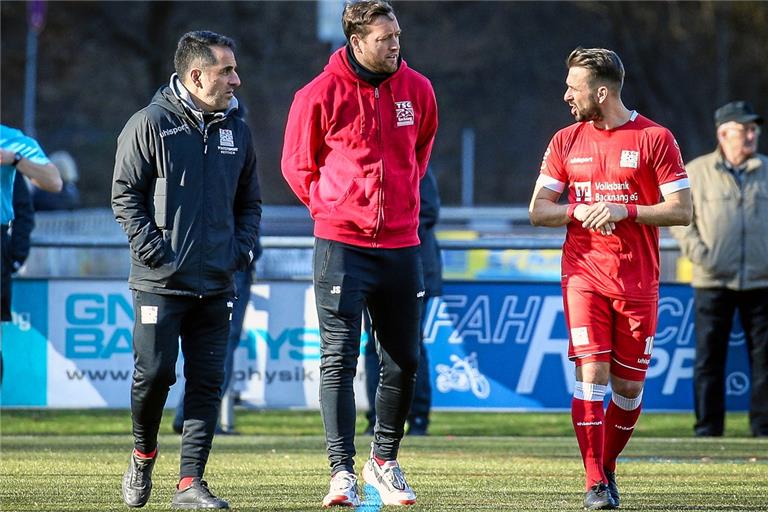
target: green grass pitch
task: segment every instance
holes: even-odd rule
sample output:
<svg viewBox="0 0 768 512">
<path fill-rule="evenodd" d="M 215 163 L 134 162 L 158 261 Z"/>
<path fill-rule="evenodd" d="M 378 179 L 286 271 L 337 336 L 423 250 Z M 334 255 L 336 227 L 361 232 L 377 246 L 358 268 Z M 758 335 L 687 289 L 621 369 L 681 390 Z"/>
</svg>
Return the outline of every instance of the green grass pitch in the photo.
<svg viewBox="0 0 768 512">
<path fill-rule="evenodd" d="M 583 493 L 583 470 L 568 414 L 498 413 L 460 413 L 436 412 L 429 437 L 405 437 L 399 458 L 419 499 L 409 511 L 475 511 L 580 510 Z M 0 415 L 0 511 L 128 511 L 120 499 L 120 482 L 131 448 L 129 411 L 106 410 L 86 411 L 35 411 L 3 409 Z M 745 414 L 730 414 L 726 438 L 696 439 L 691 436 L 692 414 L 643 414 L 634 437 L 619 462 L 618 477 L 622 495 L 622 511 L 768 511 L 768 440 L 749 438 Z M 327 464 L 319 412 L 237 411 L 238 436 L 217 436 L 205 475 L 215 493 L 229 501 L 233 511 L 317 511 L 328 486 Z M 168 428 L 173 411 L 166 411 L 160 438 L 160 456 L 154 472 L 154 490 L 145 511 L 168 510 L 177 475 L 179 440 Z M 357 466 L 359 470 L 368 453 L 370 437 L 357 436 Z M 375 512 L 381 507 L 369 501 L 357 510 Z M 361 431 L 365 423 L 361 416 L 357 425 Z"/>
</svg>

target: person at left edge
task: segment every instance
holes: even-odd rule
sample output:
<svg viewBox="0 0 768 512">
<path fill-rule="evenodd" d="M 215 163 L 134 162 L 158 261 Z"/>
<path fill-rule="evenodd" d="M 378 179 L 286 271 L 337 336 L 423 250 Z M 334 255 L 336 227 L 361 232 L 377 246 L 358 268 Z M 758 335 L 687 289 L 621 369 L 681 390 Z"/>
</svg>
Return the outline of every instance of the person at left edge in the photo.
<svg viewBox="0 0 768 512">
<path fill-rule="evenodd" d="M 62 181 L 58 170 L 50 161 L 36 140 L 26 135 L 20 130 L 4 125 L 0 125 L 0 182 L 2 227 L 0 231 L 2 235 L 2 322 L 11 321 L 11 275 L 15 270 L 11 250 L 12 245 L 11 232 L 15 215 L 14 205 L 15 185 L 17 171 L 29 179 L 35 186 L 50 192 L 58 192 L 62 187 Z"/>
<path fill-rule="evenodd" d="M 176 72 L 154 96 L 150 104 L 132 116 L 118 138 L 111 203 L 116 218 L 129 237 L 131 260 L 129 284 L 133 294 L 135 321 L 133 334 L 134 368 L 131 397 L 134 446 L 122 484 L 123 498 L 127 506 L 140 507 L 148 501 L 152 486 L 151 476 L 158 449 L 158 431 L 169 388 L 174 383 L 180 336 L 186 382 L 185 417 L 181 442 L 180 477 L 172 503 L 172 508 L 228 508 L 228 503 L 212 494 L 202 477 L 212 444 L 221 397 L 228 334 L 234 296 L 233 273 L 248 268 L 259 229 L 261 203 L 252 136 L 246 123 L 234 114 L 239 104 L 233 93 L 240 86 L 233 39 L 207 30 L 185 33 L 179 41 L 174 59 Z"/>
<path fill-rule="evenodd" d="M 0 124 L 0 201 L 2 224 L 0 229 L 2 258 L 0 267 L 0 316 L 3 324 L 12 320 L 11 309 L 11 276 L 21 265 L 29 249 L 29 232 L 32 228 L 31 207 L 26 184 L 20 174 L 28 178 L 38 187 L 53 192 L 60 191 L 62 184 L 58 169 L 51 163 L 36 140 L 27 136 L 22 131 Z M 0 381 L 2 378 L 2 357 L 0 351 Z M 21 203 L 27 207 L 20 211 L 15 210 Z"/>
</svg>

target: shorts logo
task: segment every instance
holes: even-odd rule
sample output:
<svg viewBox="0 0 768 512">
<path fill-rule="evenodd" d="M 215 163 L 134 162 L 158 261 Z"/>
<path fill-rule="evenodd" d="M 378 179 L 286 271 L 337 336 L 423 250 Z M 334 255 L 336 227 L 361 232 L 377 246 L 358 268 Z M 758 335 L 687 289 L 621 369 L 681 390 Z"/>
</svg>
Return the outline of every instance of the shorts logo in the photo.
<svg viewBox="0 0 768 512">
<path fill-rule="evenodd" d="M 341 292 L 341 286 L 339 285 L 335 285 L 331 287 L 330 294 L 340 294 Z"/>
<path fill-rule="evenodd" d="M 219 129 L 220 141 L 221 146 L 226 147 L 234 147 L 234 139 L 232 130 L 228 129 Z"/>
<path fill-rule="evenodd" d="M 414 125 L 415 118 L 413 106 L 411 101 L 395 101 L 397 125 L 398 127 Z"/>
<path fill-rule="evenodd" d="M 158 306 L 141 306 L 140 310 L 141 312 L 141 323 L 146 325 L 157 324 L 158 320 Z"/>
<path fill-rule="evenodd" d="M 591 182 L 573 182 L 574 190 L 577 202 L 589 203 L 592 201 Z"/>
<path fill-rule="evenodd" d="M 622 150 L 620 160 L 620 167 L 625 168 L 630 168 L 637 169 L 639 165 L 639 151 Z"/>
<path fill-rule="evenodd" d="M 571 337 L 573 346 L 584 346 L 590 343 L 588 331 L 586 327 L 576 327 L 571 329 Z"/>
<path fill-rule="evenodd" d="M 426 293 L 425 290 L 420 290 L 422 291 L 418 291 L 416 295 L 417 298 L 421 298 L 425 297 Z"/>
</svg>

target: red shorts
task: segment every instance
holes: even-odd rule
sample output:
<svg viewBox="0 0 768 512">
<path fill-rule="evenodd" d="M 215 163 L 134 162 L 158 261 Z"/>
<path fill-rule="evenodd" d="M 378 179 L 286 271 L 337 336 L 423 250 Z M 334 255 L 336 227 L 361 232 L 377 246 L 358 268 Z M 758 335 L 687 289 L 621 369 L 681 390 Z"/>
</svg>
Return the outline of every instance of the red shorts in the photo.
<svg viewBox="0 0 768 512">
<path fill-rule="evenodd" d="M 594 291 L 570 288 L 563 288 L 563 299 L 566 322 L 569 332 L 569 358 L 579 366 L 588 362 L 610 362 L 612 374 L 627 380 L 638 381 L 644 380 L 650 361 L 657 321 L 658 300 L 648 301 L 629 301 L 607 297 Z"/>
</svg>

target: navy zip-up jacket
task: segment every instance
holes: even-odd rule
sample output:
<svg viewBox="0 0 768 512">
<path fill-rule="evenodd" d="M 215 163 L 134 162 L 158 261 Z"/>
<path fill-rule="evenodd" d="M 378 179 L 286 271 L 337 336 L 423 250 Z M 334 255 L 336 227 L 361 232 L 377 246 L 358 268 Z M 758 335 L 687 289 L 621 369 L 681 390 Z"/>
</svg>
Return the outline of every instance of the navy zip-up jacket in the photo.
<svg viewBox="0 0 768 512">
<path fill-rule="evenodd" d="M 160 294 L 187 295 L 200 297 L 233 293 L 233 272 L 247 268 L 253 256 L 252 250 L 258 236 L 261 213 L 260 189 L 256 172 L 256 159 L 250 131 L 243 119 L 233 114 L 236 104 L 226 112 L 206 116 L 203 123 L 168 86 L 164 86 L 155 95 L 151 104 L 132 116 L 118 138 L 112 193 L 112 206 L 115 217 L 128 236 L 131 256 L 130 288 Z"/>
</svg>

